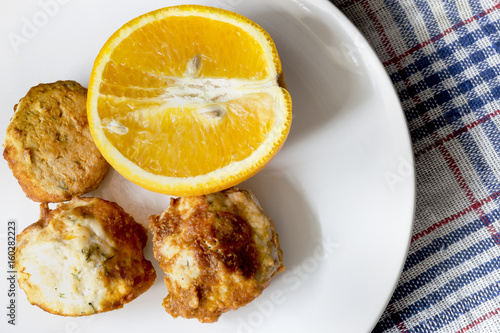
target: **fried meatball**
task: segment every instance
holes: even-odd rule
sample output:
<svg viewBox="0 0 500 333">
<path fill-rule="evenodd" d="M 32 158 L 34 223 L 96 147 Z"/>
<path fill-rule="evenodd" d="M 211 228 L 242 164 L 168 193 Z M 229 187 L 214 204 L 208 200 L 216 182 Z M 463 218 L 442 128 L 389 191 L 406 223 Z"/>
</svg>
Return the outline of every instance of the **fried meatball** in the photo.
<svg viewBox="0 0 500 333">
<path fill-rule="evenodd" d="M 273 222 L 265 213 L 249 191 L 232 188 L 221 192 L 202 196 L 172 198 L 169 207 L 159 215 L 154 215 L 149 218 L 149 226 L 153 233 L 154 254 L 166 276 L 165 283 L 169 292 L 163 303 L 164 309 L 174 317 L 195 318 L 202 322 L 216 322 L 223 312 L 236 309 L 247 304 L 261 294 L 276 273 L 284 270 L 278 236 Z"/>
<path fill-rule="evenodd" d="M 31 199 L 38 202 L 62 202 L 95 189 L 107 173 L 109 166 L 92 140 L 88 124 L 86 110 L 86 100 L 87 90 L 75 81 L 58 81 L 54 83 L 41 84 L 30 89 L 14 108 L 15 112 L 7 129 L 4 145 L 3 155 L 26 195 Z"/>
<path fill-rule="evenodd" d="M 117 309 L 131 301 L 150 288 L 156 278 L 156 274 L 151 262 L 144 258 L 143 249 L 147 240 L 147 230 L 116 204 L 97 198 L 75 198 L 51 211 L 42 203 L 41 219 L 24 230 L 18 235 L 15 262 L 20 287 L 25 291 L 29 302 L 51 313 L 66 316 L 83 316 Z"/>
</svg>

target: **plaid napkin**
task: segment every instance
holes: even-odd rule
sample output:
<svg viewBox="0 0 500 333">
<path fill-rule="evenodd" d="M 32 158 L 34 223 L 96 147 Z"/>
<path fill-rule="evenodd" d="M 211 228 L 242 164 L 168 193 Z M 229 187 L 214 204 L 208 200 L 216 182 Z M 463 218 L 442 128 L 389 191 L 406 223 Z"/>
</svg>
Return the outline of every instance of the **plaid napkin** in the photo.
<svg viewBox="0 0 500 333">
<path fill-rule="evenodd" d="M 331 0 L 361 31 L 372 45 L 386 69 L 399 95 L 406 117 L 411 135 L 416 165 L 417 189 L 417 203 L 415 224 L 408 256 L 400 280 L 388 306 L 373 332 L 500 332 L 500 55 L 500 1 L 488 0 Z"/>
</svg>

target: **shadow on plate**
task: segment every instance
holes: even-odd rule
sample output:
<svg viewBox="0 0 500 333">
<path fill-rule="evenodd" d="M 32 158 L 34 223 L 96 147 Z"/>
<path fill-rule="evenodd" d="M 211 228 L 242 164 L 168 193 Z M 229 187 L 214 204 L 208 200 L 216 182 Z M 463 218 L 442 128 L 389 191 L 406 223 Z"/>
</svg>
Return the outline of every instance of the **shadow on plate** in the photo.
<svg viewBox="0 0 500 333">
<path fill-rule="evenodd" d="M 286 266 L 287 270 L 299 265 L 305 260 L 313 255 L 314 251 L 321 245 L 321 233 L 319 221 L 311 210 L 308 202 L 299 189 L 294 186 L 291 180 L 283 173 L 278 170 L 268 168 L 236 187 L 249 190 L 253 192 L 264 210 L 275 222 L 280 241 L 280 245 L 283 251 L 284 263 Z"/>
<path fill-rule="evenodd" d="M 251 17 L 270 33 L 276 44 L 281 60 L 285 81 L 292 98 L 293 106 L 293 118 L 291 130 L 287 142 L 288 146 L 320 128 L 342 114 L 356 107 L 363 99 L 356 95 L 361 85 L 366 86 L 363 81 L 365 70 L 361 61 L 359 42 L 340 39 L 328 26 L 313 15 L 304 15 L 305 11 L 301 11 L 302 16 L 298 18 L 290 12 L 264 11 Z"/>
<path fill-rule="evenodd" d="M 138 186 L 123 177 L 111 167 L 108 173 L 100 185 L 99 188 L 87 194 L 87 196 L 95 196 L 106 200 L 115 202 L 125 210 L 129 214 L 133 216 L 136 221 L 147 227 L 149 215 L 158 214 L 168 207 L 170 198 L 169 196 L 156 193 L 149 191 Z"/>
</svg>

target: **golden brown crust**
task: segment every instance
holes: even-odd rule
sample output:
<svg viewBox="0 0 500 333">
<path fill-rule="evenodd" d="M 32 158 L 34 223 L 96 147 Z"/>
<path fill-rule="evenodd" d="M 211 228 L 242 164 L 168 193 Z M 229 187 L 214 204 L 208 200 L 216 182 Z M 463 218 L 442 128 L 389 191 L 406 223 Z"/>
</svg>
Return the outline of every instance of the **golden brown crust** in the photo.
<svg viewBox="0 0 500 333">
<path fill-rule="evenodd" d="M 75 316 L 88 315 L 118 309 L 149 289 L 155 280 L 156 274 L 151 262 L 144 258 L 143 251 L 147 241 L 147 230 L 115 203 L 96 198 L 75 198 L 51 211 L 42 203 L 41 219 L 18 234 L 15 266 L 18 273 L 19 286 L 25 291 L 29 301 L 50 313 L 66 316 Z"/>
<path fill-rule="evenodd" d="M 15 112 L 7 129 L 3 155 L 8 164 L 23 190 L 30 199 L 40 202 L 62 202 L 95 189 L 107 173 L 109 166 L 96 147 L 91 137 L 86 114 L 86 100 L 87 90 L 75 81 L 58 81 L 53 83 L 41 84 L 30 89 L 14 108 Z"/>
<path fill-rule="evenodd" d="M 169 293 L 163 302 L 164 309 L 174 317 L 196 318 L 201 322 L 216 322 L 221 314 L 245 305 L 260 295 L 276 273 L 284 270 L 282 263 L 282 254 L 274 224 L 255 201 L 249 192 L 233 188 L 209 195 L 171 199 L 170 206 L 160 215 L 151 215 L 149 225 L 153 233 L 153 242 L 155 256 L 166 275 L 165 282 Z"/>
</svg>

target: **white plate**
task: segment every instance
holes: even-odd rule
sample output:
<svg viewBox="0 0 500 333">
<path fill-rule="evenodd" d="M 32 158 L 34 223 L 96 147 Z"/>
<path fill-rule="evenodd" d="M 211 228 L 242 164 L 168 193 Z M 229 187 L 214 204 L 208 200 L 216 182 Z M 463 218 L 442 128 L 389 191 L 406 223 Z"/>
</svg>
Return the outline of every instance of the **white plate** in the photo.
<svg viewBox="0 0 500 333">
<path fill-rule="evenodd" d="M 7 323 L 8 286 L 6 278 L 0 278 L 0 332 L 93 332 L 102 331 L 133 332 L 142 331 L 195 332 L 368 332 L 373 326 L 384 309 L 394 288 L 405 258 L 412 224 L 415 186 L 411 148 L 405 120 L 395 92 L 381 64 L 362 36 L 344 16 L 326 0 L 223 0 L 219 1 L 193 1 L 236 11 L 261 24 L 274 38 L 282 60 L 285 76 L 294 104 L 292 129 L 284 148 L 266 168 L 241 186 L 253 190 L 267 212 L 276 222 L 283 250 L 287 271 L 277 277 L 259 298 L 246 307 L 224 314 L 216 324 L 201 324 L 194 320 L 173 319 L 162 309 L 161 302 L 167 291 L 162 282 L 163 274 L 154 260 L 149 242 L 145 255 L 154 262 L 159 278 L 150 290 L 120 310 L 83 318 L 67 318 L 51 315 L 29 304 L 24 293 L 16 286 L 16 327 Z M 2 142 L 14 106 L 32 85 L 62 79 L 73 79 L 87 85 L 94 58 L 107 38 L 125 22 L 143 13 L 183 1 L 110 1 L 44 0 L 16 1 L 0 0 L 1 9 L 0 98 L 1 119 L 0 138 Z M 38 219 L 38 204 L 27 200 L 4 161 L 0 165 L 1 244 L 0 267 L 7 276 L 7 224 L 10 219 L 17 220 L 17 233 Z M 100 188 L 92 194 L 117 202 L 144 224 L 150 214 L 162 212 L 168 202 L 168 197 L 146 191 L 126 181 L 115 172 L 110 172 Z"/>
</svg>

